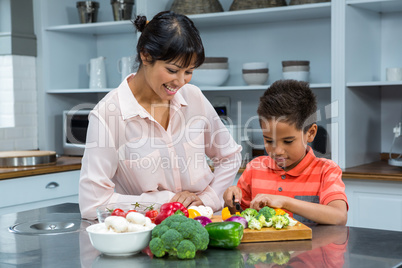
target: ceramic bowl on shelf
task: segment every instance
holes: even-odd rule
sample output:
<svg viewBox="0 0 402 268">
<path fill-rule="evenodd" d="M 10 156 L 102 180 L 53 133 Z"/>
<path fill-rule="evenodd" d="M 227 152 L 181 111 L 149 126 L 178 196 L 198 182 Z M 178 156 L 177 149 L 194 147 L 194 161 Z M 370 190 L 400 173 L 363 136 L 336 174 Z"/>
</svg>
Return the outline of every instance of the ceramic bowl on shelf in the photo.
<svg viewBox="0 0 402 268">
<path fill-rule="evenodd" d="M 310 71 L 310 67 L 305 65 L 302 65 L 298 66 L 287 66 L 282 68 L 283 73 L 284 72 L 288 72 L 303 71 Z"/>
<path fill-rule="evenodd" d="M 248 63 L 244 63 L 243 65 L 242 72 L 242 76 L 245 82 L 249 85 L 264 85 L 268 79 L 269 73 L 268 64 L 265 62 L 252 62 Z"/>
<path fill-rule="evenodd" d="M 147 247 L 151 239 L 152 229 L 135 232 L 116 233 L 108 232 L 104 232 L 104 223 L 99 223 L 97 224 L 91 225 L 86 228 L 92 245 L 99 251 L 104 254 L 112 256 L 127 256 L 132 255 L 138 253 L 142 250 Z"/>
<path fill-rule="evenodd" d="M 157 203 L 147 202 L 123 202 L 119 203 L 116 203 L 99 206 L 96 210 L 97 212 L 98 222 L 103 223 L 106 217 L 110 216 L 114 209 L 119 208 L 126 212 L 130 210 L 135 210 L 140 213 L 144 214 L 149 210 L 155 209 L 155 210 L 159 211 L 161 204 Z"/>
<path fill-rule="evenodd" d="M 285 79 L 289 79 L 301 81 L 309 82 L 309 72 L 307 71 L 296 71 L 294 72 L 283 72 L 283 78 Z"/>
<path fill-rule="evenodd" d="M 310 65 L 310 61 L 300 60 L 285 60 L 287 61 L 282 61 L 282 67 L 295 66 L 308 66 Z"/>
<path fill-rule="evenodd" d="M 227 80 L 229 76 L 229 69 L 195 69 L 193 72 L 192 78 L 190 82 L 190 83 L 195 85 L 198 86 L 220 86 L 224 84 Z"/>
</svg>

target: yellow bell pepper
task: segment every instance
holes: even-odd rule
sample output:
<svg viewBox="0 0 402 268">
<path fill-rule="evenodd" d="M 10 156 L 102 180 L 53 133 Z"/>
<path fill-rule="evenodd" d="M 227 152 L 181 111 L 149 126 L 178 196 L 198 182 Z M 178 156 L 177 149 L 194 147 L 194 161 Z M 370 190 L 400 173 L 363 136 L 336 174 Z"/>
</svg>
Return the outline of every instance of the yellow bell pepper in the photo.
<svg viewBox="0 0 402 268">
<path fill-rule="evenodd" d="M 275 208 L 276 215 L 283 215 L 287 213 L 283 210 L 278 208 L 276 210 Z"/>
<path fill-rule="evenodd" d="M 223 208 L 222 213 L 222 220 L 225 220 L 231 217 L 232 216 L 230 212 L 228 207 L 224 207 L 226 208 Z"/>
<path fill-rule="evenodd" d="M 189 218 L 193 219 L 198 216 L 202 216 L 201 215 L 197 210 L 193 209 L 188 209 L 189 217 Z"/>
</svg>

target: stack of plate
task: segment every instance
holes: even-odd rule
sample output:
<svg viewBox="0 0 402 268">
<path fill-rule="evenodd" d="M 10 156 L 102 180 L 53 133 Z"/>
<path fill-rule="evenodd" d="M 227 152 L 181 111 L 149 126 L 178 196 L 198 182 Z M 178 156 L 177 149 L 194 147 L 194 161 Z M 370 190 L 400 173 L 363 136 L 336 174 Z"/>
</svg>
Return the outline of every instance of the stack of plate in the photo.
<svg viewBox="0 0 402 268">
<path fill-rule="evenodd" d="M 204 62 L 201 66 L 194 70 L 192 78 L 191 83 L 200 86 L 220 86 L 225 83 L 229 76 L 228 61 L 228 57 L 206 57 Z"/>
<path fill-rule="evenodd" d="M 310 65 L 309 67 L 310 61 L 305 61 L 294 60 L 290 61 L 282 61 L 283 71 L 283 78 L 286 79 L 290 79 L 309 82 L 309 77 Z"/>
</svg>

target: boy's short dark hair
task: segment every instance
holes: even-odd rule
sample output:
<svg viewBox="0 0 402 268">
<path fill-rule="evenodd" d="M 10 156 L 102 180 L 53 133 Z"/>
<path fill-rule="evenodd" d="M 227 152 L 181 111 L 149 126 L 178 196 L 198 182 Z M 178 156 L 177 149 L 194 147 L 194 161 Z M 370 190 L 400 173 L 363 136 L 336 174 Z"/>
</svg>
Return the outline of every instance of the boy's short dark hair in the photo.
<svg viewBox="0 0 402 268">
<path fill-rule="evenodd" d="M 257 111 L 260 120 L 271 120 L 269 119 L 281 120 L 287 123 L 295 125 L 296 129 L 301 130 L 305 133 L 310 128 L 312 124 L 316 123 L 317 117 L 316 113 L 317 107 L 316 97 L 310 88 L 307 82 L 292 80 L 278 80 L 271 85 L 264 93 L 262 97 L 260 97 L 260 102 Z"/>
</svg>

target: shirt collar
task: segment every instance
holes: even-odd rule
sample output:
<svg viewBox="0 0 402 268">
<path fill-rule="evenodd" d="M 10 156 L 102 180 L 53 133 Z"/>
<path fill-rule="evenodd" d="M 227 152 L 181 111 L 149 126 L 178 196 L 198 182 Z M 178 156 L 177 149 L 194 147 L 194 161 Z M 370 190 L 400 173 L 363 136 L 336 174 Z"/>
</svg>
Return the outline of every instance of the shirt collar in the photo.
<svg viewBox="0 0 402 268">
<path fill-rule="evenodd" d="M 138 116 L 142 118 L 150 118 L 149 113 L 140 105 L 135 97 L 132 92 L 128 84 L 128 80 L 132 79 L 135 73 L 128 77 L 119 85 L 118 90 L 118 97 L 122 115 L 123 121 L 133 117 Z M 176 111 L 182 107 L 180 106 L 186 106 L 188 105 L 180 91 L 184 89 L 182 87 L 175 95 L 171 102 L 172 107 L 174 107 Z"/>
</svg>

